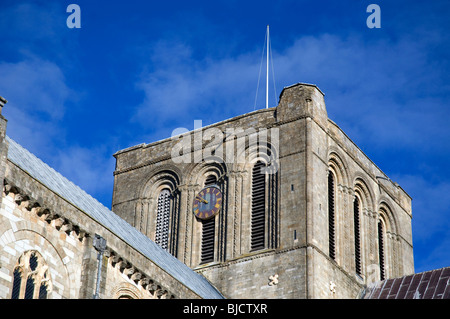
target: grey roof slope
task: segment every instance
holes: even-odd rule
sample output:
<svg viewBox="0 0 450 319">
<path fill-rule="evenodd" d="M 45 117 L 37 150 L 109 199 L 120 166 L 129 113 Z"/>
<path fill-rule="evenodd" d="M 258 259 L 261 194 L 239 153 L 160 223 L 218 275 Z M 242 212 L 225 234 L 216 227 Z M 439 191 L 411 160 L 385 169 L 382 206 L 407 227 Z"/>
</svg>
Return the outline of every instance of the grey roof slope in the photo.
<svg viewBox="0 0 450 319">
<path fill-rule="evenodd" d="M 9 143 L 8 158 L 11 161 L 56 193 L 83 211 L 92 218 L 137 250 L 187 287 L 203 298 L 209 299 L 224 298 L 216 288 L 212 286 L 206 278 L 194 271 L 163 249 L 150 239 L 77 186 L 13 140 L 7 136 L 6 138 Z"/>
<path fill-rule="evenodd" d="M 396 278 L 389 279 L 375 283 L 374 285 L 365 289 L 362 296 L 363 299 L 450 299 L 450 267 L 447 267 L 438 269 Z"/>
</svg>

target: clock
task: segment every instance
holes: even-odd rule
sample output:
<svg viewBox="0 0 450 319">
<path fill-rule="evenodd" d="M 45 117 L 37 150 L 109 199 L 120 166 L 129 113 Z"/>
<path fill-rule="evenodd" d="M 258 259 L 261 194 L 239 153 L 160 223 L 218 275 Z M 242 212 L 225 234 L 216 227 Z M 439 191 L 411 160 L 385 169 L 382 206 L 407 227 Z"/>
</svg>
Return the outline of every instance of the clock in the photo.
<svg viewBox="0 0 450 319">
<path fill-rule="evenodd" d="M 213 217 L 218 214 L 221 208 L 223 199 L 221 190 L 216 186 L 209 186 L 202 189 L 195 197 L 193 203 L 193 211 L 194 215 L 200 219 L 204 220 L 209 219 Z"/>
</svg>

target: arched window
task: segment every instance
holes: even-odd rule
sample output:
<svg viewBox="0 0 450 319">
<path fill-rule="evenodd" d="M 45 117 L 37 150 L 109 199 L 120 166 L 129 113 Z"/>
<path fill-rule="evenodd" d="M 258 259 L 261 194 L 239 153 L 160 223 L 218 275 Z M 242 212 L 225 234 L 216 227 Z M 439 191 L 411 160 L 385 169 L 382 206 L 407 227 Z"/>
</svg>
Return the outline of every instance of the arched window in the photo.
<svg viewBox="0 0 450 319">
<path fill-rule="evenodd" d="M 202 226 L 201 252 L 201 264 L 206 263 L 214 261 L 215 233 L 215 226 L 216 216 L 206 220 L 201 220 Z M 215 175 L 211 174 L 206 177 L 204 185 L 205 187 L 215 185 L 217 184 L 217 179 Z"/>
<path fill-rule="evenodd" d="M 165 188 L 160 193 L 158 197 L 157 210 L 157 218 L 156 227 L 155 242 L 159 245 L 166 250 L 168 249 L 169 225 L 171 204 L 171 195 L 169 189 Z"/>
<path fill-rule="evenodd" d="M 382 219 L 378 219 L 378 248 L 380 275 L 380 280 L 382 280 L 386 279 L 385 276 L 385 228 Z"/>
<path fill-rule="evenodd" d="M 359 196 L 355 196 L 354 205 L 354 237 L 355 259 L 355 270 L 356 274 L 361 275 L 362 271 L 361 266 L 361 245 L 360 224 L 360 201 L 358 197 Z"/>
<path fill-rule="evenodd" d="M 263 169 L 266 165 L 261 161 L 257 161 L 254 166 L 252 170 L 252 184 L 251 193 L 252 197 L 251 204 L 251 250 L 259 250 L 265 248 L 266 222 L 266 175 Z"/>
<path fill-rule="evenodd" d="M 13 285 L 11 299 L 47 299 L 48 294 L 51 290 L 51 283 L 48 271 L 48 267 L 40 254 L 36 251 L 27 251 L 22 254 L 14 270 L 13 279 Z"/>
<path fill-rule="evenodd" d="M 336 257 L 336 248 L 335 221 L 335 180 L 334 173 L 329 169 L 328 176 L 328 216 L 329 238 L 329 255 L 334 261 Z"/>
<path fill-rule="evenodd" d="M 134 226 L 141 232 L 150 238 L 162 248 L 177 258 L 178 248 L 178 235 L 180 211 L 180 203 L 181 193 L 178 187 L 180 180 L 178 174 L 168 169 L 162 169 L 154 174 L 145 184 L 140 192 L 140 199 L 136 201 Z"/>
</svg>

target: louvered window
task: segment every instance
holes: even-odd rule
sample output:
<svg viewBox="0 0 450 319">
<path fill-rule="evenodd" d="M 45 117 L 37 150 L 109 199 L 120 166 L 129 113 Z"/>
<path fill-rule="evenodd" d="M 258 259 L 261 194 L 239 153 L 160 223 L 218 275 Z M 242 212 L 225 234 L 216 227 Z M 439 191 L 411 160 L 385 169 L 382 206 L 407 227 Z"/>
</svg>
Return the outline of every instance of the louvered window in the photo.
<svg viewBox="0 0 450 319">
<path fill-rule="evenodd" d="M 385 278 L 385 260 L 384 241 L 384 233 L 383 224 L 381 220 L 379 220 L 378 223 L 378 237 L 379 257 L 380 276 L 380 280 L 384 280 Z"/>
<path fill-rule="evenodd" d="M 164 249 L 168 249 L 169 225 L 170 214 L 171 198 L 170 191 L 167 189 L 163 189 L 160 193 L 158 198 L 157 209 L 157 218 L 156 227 L 155 242 L 159 245 Z"/>
<path fill-rule="evenodd" d="M 361 275 L 361 252 L 360 231 L 360 214 L 359 201 L 358 197 L 355 197 L 354 206 L 354 225 L 355 247 L 355 270 L 358 275 Z"/>
<path fill-rule="evenodd" d="M 211 186 L 216 184 L 217 180 L 216 176 L 214 175 L 208 175 L 205 181 L 204 185 L 205 187 L 207 186 Z"/>
<path fill-rule="evenodd" d="M 215 232 L 215 222 L 216 218 L 215 216 L 209 219 L 201 221 L 202 225 L 202 231 L 201 254 L 201 263 L 206 263 L 214 261 L 214 254 Z M 218 182 L 214 175 L 208 175 L 205 181 L 205 187 L 214 185 Z"/>
<path fill-rule="evenodd" d="M 257 250 L 265 248 L 265 239 L 266 205 L 266 174 L 261 170 L 265 165 L 263 162 L 259 161 L 255 163 L 252 172 L 252 196 L 251 225 L 251 250 Z"/>
<path fill-rule="evenodd" d="M 329 230 L 329 256 L 333 259 L 335 259 L 335 203 L 335 184 L 333 172 L 329 171 L 328 178 L 328 208 Z"/>
</svg>

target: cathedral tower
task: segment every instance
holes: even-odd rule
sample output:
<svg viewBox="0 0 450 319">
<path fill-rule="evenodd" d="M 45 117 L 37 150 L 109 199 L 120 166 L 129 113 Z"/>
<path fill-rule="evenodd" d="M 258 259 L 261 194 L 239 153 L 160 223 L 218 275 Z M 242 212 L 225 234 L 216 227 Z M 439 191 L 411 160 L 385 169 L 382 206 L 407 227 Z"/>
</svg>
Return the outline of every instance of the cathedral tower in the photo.
<svg viewBox="0 0 450 319">
<path fill-rule="evenodd" d="M 256 111 L 149 144 L 141 144 L 115 153 L 116 164 L 112 210 L 184 263 L 207 278 L 226 298 L 356 298 L 365 285 L 378 280 L 414 273 L 411 226 L 411 199 L 398 184 L 392 182 L 327 115 L 323 93 L 314 85 L 299 83 L 286 88 L 281 92 L 279 106 Z"/>
</svg>

